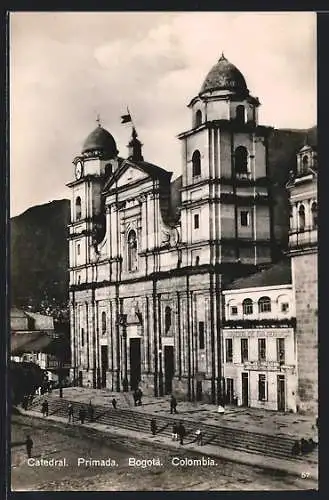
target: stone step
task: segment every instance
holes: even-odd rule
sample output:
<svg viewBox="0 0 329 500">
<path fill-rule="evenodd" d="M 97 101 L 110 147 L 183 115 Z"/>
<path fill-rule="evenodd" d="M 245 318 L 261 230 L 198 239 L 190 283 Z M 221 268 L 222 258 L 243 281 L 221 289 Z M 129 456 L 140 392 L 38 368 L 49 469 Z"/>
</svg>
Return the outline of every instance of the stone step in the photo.
<svg viewBox="0 0 329 500">
<path fill-rule="evenodd" d="M 283 437 L 254 433 L 238 429 L 221 426 L 207 425 L 204 434 L 204 441 L 215 445 L 242 451 L 256 452 L 275 457 L 295 459 L 291 452 L 294 440 Z M 171 435 L 173 423 L 178 421 L 179 419 L 173 417 L 157 416 L 136 411 L 130 408 L 117 408 L 94 406 L 94 418 L 96 422 L 121 428 L 150 433 L 150 423 L 152 418 L 156 419 L 158 430 L 164 435 Z M 75 419 L 77 419 L 79 409 L 83 406 L 87 409 L 87 404 L 74 401 L 62 400 L 49 398 L 49 414 L 63 417 L 67 417 L 67 410 L 69 403 L 73 406 Z M 187 431 L 187 440 L 191 439 L 195 431 L 198 426 L 198 422 L 184 421 L 182 417 Z M 41 409 L 42 398 L 33 401 L 30 409 Z"/>
</svg>

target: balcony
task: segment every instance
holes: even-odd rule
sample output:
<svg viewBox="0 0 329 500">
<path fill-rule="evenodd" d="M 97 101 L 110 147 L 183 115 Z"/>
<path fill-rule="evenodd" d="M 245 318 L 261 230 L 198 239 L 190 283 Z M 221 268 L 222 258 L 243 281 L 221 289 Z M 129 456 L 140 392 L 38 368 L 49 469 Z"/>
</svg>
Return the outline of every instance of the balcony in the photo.
<svg viewBox="0 0 329 500">
<path fill-rule="evenodd" d="M 289 232 L 289 249 L 300 249 L 302 248 L 316 246 L 318 241 L 318 232 L 316 227 L 305 227 L 304 230 L 297 230 Z"/>
</svg>

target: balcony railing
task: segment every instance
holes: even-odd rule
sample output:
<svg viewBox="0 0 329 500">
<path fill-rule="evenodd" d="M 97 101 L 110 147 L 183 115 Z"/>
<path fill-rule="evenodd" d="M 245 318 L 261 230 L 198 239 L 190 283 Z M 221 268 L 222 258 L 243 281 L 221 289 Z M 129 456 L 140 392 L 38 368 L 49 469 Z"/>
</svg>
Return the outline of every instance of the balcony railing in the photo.
<svg viewBox="0 0 329 500">
<path fill-rule="evenodd" d="M 289 231 L 289 248 L 299 248 L 307 246 L 312 246 L 318 243 L 318 233 L 316 227 L 306 227 L 302 230 Z"/>
</svg>

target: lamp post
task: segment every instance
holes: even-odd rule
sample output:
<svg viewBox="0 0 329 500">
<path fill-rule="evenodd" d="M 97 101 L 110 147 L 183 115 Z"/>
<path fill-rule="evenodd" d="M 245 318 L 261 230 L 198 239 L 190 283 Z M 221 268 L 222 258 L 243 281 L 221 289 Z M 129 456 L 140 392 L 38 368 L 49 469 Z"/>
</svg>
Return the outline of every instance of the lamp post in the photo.
<svg viewBox="0 0 329 500">
<path fill-rule="evenodd" d="M 163 379 L 162 362 L 162 349 L 159 349 L 158 353 L 159 355 L 159 395 L 162 396 L 163 396 Z"/>
</svg>

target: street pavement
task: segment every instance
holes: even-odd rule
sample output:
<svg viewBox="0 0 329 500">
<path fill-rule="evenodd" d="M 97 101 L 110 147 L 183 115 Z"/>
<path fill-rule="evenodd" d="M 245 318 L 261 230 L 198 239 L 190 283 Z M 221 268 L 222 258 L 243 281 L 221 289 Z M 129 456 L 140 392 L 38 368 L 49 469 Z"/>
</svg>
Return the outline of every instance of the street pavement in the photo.
<svg viewBox="0 0 329 500">
<path fill-rule="evenodd" d="M 192 450 L 171 442 L 172 449 L 168 449 L 168 443 L 161 437 L 148 437 L 148 443 L 134 438 L 132 431 L 120 434 L 111 429 L 106 432 L 97 429 L 97 424 L 73 425 L 61 422 L 59 417 L 50 419 L 36 418 L 26 415 L 12 415 L 12 490 L 17 491 L 137 491 L 161 491 L 171 490 L 175 491 L 212 490 L 307 490 L 316 488 L 316 483 L 308 471 L 298 477 L 287 474 L 262 469 L 254 465 L 251 460 L 250 465 L 237 463 L 220 457 L 215 458 L 212 466 L 186 465 L 174 466 L 173 460 L 190 460 L 195 458 L 200 459 L 200 450 L 197 454 Z M 29 433 L 34 442 L 32 457 L 36 459 L 67 459 L 67 465 L 63 467 L 52 467 L 48 466 L 38 467 L 28 465 L 23 441 Z M 110 457 L 117 465 L 112 467 L 77 466 L 78 458 L 106 459 Z M 157 458 L 161 465 L 139 467 L 129 465 L 129 460 L 152 460 Z"/>
</svg>

